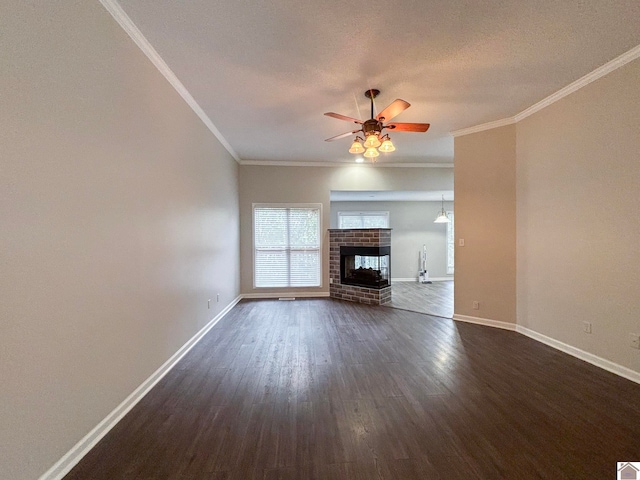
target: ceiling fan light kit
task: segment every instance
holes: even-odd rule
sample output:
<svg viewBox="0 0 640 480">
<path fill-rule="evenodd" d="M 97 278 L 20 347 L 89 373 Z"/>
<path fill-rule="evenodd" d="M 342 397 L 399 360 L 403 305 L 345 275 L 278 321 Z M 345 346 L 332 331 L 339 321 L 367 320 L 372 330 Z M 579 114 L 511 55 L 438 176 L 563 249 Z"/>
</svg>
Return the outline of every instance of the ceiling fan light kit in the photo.
<svg viewBox="0 0 640 480">
<path fill-rule="evenodd" d="M 395 147 L 391 141 L 388 135 L 386 135 L 382 138 L 384 139 L 380 147 L 379 146 L 379 150 L 383 152 L 388 153 L 395 151 Z"/>
<path fill-rule="evenodd" d="M 373 147 L 368 147 L 364 153 L 364 157 L 366 158 L 373 159 L 379 156 L 380 154 L 377 149 Z"/>
<path fill-rule="evenodd" d="M 381 143 L 376 134 L 371 134 L 367 136 L 364 146 L 368 148 L 375 148 L 380 147 Z"/>
<path fill-rule="evenodd" d="M 356 137 L 350 149 L 349 148 L 349 153 L 355 154 L 359 154 L 365 152 L 365 148 L 363 146 L 360 142 L 362 140 L 360 137 Z"/>
<path fill-rule="evenodd" d="M 390 153 L 396 150 L 388 134 L 382 134 L 383 129 L 411 132 L 426 132 L 431 124 L 421 123 L 391 123 L 385 124 L 384 122 L 392 119 L 411 105 L 407 102 L 398 98 L 374 117 L 374 98 L 381 92 L 376 89 L 371 89 L 364 93 L 365 97 L 369 98 L 371 103 L 371 119 L 363 121 L 354 118 L 331 112 L 324 113 L 328 116 L 360 125 L 360 129 L 348 132 L 326 139 L 326 141 L 334 141 L 354 134 L 363 133 L 365 140 L 357 135 L 348 152 L 356 155 L 364 152 L 364 157 L 373 160 L 382 153 Z"/>
</svg>

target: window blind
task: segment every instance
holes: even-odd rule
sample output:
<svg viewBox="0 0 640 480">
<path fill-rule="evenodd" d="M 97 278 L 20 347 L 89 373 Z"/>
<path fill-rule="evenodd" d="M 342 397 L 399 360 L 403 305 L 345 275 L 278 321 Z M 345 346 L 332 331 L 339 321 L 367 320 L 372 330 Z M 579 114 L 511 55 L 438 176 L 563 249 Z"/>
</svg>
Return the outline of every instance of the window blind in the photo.
<svg viewBox="0 0 640 480">
<path fill-rule="evenodd" d="M 271 207 L 255 206 L 254 211 L 254 287 L 301 287 L 320 286 L 320 207 Z"/>
</svg>

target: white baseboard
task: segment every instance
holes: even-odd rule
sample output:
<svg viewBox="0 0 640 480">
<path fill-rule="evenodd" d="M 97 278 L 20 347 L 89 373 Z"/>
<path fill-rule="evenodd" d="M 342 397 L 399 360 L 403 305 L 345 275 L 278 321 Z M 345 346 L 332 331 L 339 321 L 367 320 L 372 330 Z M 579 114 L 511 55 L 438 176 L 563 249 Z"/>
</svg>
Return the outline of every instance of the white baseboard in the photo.
<svg viewBox="0 0 640 480">
<path fill-rule="evenodd" d="M 268 294 L 242 294 L 237 297 L 206 325 L 189 340 L 120 404 L 46 472 L 38 480 L 60 480 L 105 436 L 202 338 L 220 320 L 243 298 L 266 298 L 297 297 L 302 298 L 329 297 L 329 292 L 285 292 Z M 458 321 L 514 331 L 618 375 L 640 384 L 640 372 L 635 371 L 519 325 L 511 323 L 476 317 L 454 314 L 453 320 Z"/>
<path fill-rule="evenodd" d="M 627 379 L 640 384 L 640 372 L 635 371 L 575 347 L 529 329 L 518 324 L 515 331 L 563 352 Z"/>
<path fill-rule="evenodd" d="M 392 278 L 391 281 L 392 283 L 399 282 L 418 282 L 418 277 L 411 277 L 409 278 Z M 453 281 L 455 277 L 451 276 L 449 277 L 431 277 L 427 280 L 434 282 L 445 281 Z"/>
<path fill-rule="evenodd" d="M 477 317 L 468 316 L 464 315 L 454 314 L 452 318 L 455 321 L 461 321 L 461 322 L 477 324 L 497 328 L 514 331 L 516 330 L 516 325 L 512 323 Z"/>
<path fill-rule="evenodd" d="M 61 480 L 97 443 L 134 407 L 181 359 L 184 355 L 190 351 L 213 326 L 219 321 L 241 300 L 242 296 L 238 296 L 189 340 L 159 368 L 139 386 L 119 405 L 47 471 L 38 480 Z"/>
<path fill-rule="evenodd" d="M 329 292 L 282 292 L 278 293 L 255 293 L 241 294 L 240 297 L 244 299 L 263 299 L 286 298 L 321 298 L 330 296 Z"/>
<path fill-rule="evenodd" d="M 514 331 L 566 353 L 584 361 L 627 379 L 640 384 L 640 372 L 638 372 L 590 353 L 522 326 L 511 323 L 476 317 L 454 314 L 452 320 L 477 324 L 497 328 Z"/>
</svg>

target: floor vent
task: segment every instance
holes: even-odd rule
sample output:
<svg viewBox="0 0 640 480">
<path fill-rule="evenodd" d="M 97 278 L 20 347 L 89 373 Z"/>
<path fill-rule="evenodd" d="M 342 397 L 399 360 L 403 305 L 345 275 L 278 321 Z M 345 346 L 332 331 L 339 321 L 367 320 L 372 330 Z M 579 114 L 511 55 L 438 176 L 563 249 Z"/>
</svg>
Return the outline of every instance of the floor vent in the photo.
<svg viewBox="0 0 640 480">
<path fill-rule="evenodd" d="M 295 297 L 281 297 L 279 298 L 278 299 L 278 300 L 283 301 L 291 301 L 295 300 Z"/>
</svg>

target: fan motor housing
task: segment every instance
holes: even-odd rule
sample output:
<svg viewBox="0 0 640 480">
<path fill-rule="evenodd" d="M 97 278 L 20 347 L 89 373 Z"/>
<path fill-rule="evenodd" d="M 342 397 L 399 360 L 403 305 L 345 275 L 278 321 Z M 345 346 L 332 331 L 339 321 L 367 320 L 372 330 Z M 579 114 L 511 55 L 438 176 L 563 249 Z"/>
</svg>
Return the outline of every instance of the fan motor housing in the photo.
<svg viewBox="0 0 640 480">
<path fill-rule="evenodd" d="M 381 132 L 383 127 L 382 126 L 382 122 L 374 119 L 369 119 L 363 123 L 362 130 L 365 136 L 374 135 L 378 136 Z"/>
</svg>

